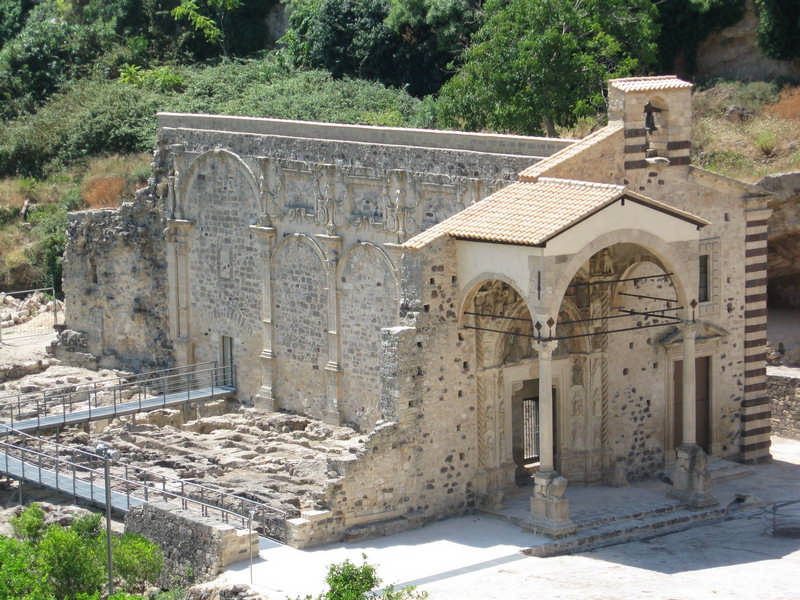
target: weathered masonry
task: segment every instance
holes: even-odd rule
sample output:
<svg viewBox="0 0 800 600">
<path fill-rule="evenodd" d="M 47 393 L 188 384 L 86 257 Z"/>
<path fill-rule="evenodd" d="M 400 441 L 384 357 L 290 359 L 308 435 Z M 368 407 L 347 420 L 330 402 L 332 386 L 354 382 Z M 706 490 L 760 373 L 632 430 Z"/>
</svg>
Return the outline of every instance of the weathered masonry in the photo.
<svg viewBox="0 0 800 600">
<path fill-rule="evenodd" d="M 291 523 L 291 542 L 305 545 L 337 539 L 360 528 L 381 531 L 382 524 L 414 523 L 498 502 L 533 480 L 532 518 L 543 531 L 558 535 L 571 531 L 566 485 L 617 484 L 673 470 L 673 494 L 698 507 L 715 502 L 705 469 L 707 455 L 755 461 L 769 456 L 769 410 L 764 363 L 766 323 L 766 194 L 754 187 L 689 165 L 691 84 L 668 76 L 609 81 L 609 125 L 578 141 L 162 113 L 151 186 L 122 211 L 71 216 L 65 272 L 68 324 L 74 349 L 130 365 L 217 360 L 237 366 L 239 399 L 267 409 L 296 411 L 328 422 L 349 424 L 369 435 L 365 450 L 341 466 L 343 481 L 327 491 L 327 506 Z M 99 221 L 119 234 L 96 240 Z"/>
</svg>

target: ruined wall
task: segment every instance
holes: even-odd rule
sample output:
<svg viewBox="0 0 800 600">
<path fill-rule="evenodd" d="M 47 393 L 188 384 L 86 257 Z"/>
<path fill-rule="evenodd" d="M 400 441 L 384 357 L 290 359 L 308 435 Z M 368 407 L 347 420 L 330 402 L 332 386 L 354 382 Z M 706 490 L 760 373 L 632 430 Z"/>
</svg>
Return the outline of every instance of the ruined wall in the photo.
<svg viewBox="0 0 800 600">
<path fill-rule="evenodd" d="M 104 209 L 69 214 L 63 273 L 67 329 L 84 333 L 77 336 L 67 331 L 61 337 L 59 355 L 67 358 L 69 350 L 92 354 L 100 358 L 103 365 L 143 369 L 170 365 L 172 361 L 172 343 L 168 329 L 166 250 L 163 234 L 165 223 L 159 211 L 150 197 L 141 194 L 134 202 L 124 204 L 118 210 Z M 69 341 L 76 339 L 84 340 L 77 347 Z"/>
<path fill-rule="evenodd" d="M 164 555 L 164 567 L 157 583 L 164 588 L 181 587 L 191 583 L 211 580 L 224 571 L 226 566 L 248 559 L 252 545 L 254 556 L 258 551 L 258 534 L 210 519 L 201 517 L 188 511 L 176 510 L 174 505 L 155 502 L 132 508 L 125 515 L 125 530 L 145 537 L 160 547 Z"/>
<path fill-rule="evenodd" d="M 768 380 L 768 395 L 770 399 L 771 423 L 772 432 L 776 435 L 793 439 L 800 439 L 800 380 L 796 377 L 769 375 Z"/>
</svg>

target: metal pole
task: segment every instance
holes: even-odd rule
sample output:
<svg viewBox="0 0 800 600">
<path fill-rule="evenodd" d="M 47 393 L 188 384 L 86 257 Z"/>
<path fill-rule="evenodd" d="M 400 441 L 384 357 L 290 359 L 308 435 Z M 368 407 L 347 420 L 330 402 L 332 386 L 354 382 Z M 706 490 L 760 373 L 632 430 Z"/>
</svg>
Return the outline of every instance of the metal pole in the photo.
<svg viewBox="0 0 800 600">
<path fill-rule="evenodd" d="M 250 559 L 250 584 L 253 585 L 253 560 L 252 525 L 254 513 L 254 509 L 250 509 L 249 513 L 248 536 L 249 549 Z"/>
<path fill-rule="evenodd" d="M 106 507 L 107 545 L 108 583 L 108 596 L 113 595 L 113 574 L 112 555 L 111 532 L 111 497 L 109 459 L 107 450 L 104 454 L 105 499 Z"/>
</svg>

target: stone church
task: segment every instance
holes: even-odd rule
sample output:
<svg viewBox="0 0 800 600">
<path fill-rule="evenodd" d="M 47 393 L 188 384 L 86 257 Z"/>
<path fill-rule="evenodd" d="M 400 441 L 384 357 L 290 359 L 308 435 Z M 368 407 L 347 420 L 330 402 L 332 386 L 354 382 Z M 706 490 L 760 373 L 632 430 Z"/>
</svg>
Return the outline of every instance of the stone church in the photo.
<svg viewBox="0 0 800 600">
<path fill-rule="evenodd" d="M 347 424 L 367 435 L 366 448 L 348 464 L 340 484 L 328 490 L 326 510 L 309 511 L 290 523 L 289 542 L 301 546 L 329 541 L 383 523 L 415 524 L 497 502 L 531 484 L 531 518 L 539 530 L 556 536 L 570 533 L 569 485 L 615 485 L 672 472 L 672 494 L 697 508 L 715 502 L 705 467 L 708 456 L 753 461 L 769 457 L 769 409 L 765 393 L 767 195 L 759 188 L 690 166 L 691 84 L 669 75 L 608 81 L 608 125 L 580 140 L 389 128 L 191 114 L 161 114 L 151 185 L 119 210 L 71 214 L 64 271 L 69 333 L 61 342 L 110 364 L 149 366 L 216 361 L 235 367 L 239 401 L 269 410 L 295 411 L 330 423 Z"/>
</svg>

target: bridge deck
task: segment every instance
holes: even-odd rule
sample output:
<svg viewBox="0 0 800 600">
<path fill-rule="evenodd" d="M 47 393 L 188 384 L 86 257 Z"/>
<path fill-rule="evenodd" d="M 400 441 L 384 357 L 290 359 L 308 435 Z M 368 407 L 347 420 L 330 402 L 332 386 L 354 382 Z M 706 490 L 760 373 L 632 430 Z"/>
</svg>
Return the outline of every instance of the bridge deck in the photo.
<svg viewBox="0 0 800 600">
<path fill-rule="evenodd" d="M 214 386 L 195 389 L 126 402 L 100 406 L 72 412 L 64 412 L 58 415 L 52 415 L 23 420 L 12 423 L 6 422 L 0 423 L 0 436 L 8 434 L 10 426 L 17 431 L 27 433 L 37 430 L 84 423 L 97 420 L 133 414 L 139 412 L 181 405 L 187 402 L 200 402 L 218 398 L 227 398 L 235 395 L 236 388 L 228 386 Z"/>
<path fill-rule="evenodd" d="M 102 474 L 98 475 L 95 483 L 74 477 L 68 473 L 52 471 L 27 461 L 23 461 L 7 454 L 0 460 L 0 472 L 19 480 L 24 481 L 105 507 L 105 483 Z M 144 504 L 143 500 L 127 494 L 111 490 L 111 501 L 112 509 L 122 512 L 126 512 L 132 507 Z M 159 492 L 154 490 L 154 495 Z"/>
</svg>

